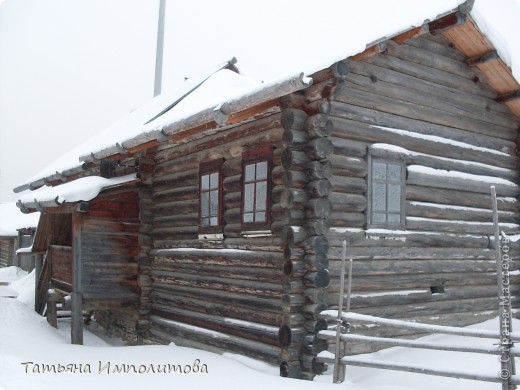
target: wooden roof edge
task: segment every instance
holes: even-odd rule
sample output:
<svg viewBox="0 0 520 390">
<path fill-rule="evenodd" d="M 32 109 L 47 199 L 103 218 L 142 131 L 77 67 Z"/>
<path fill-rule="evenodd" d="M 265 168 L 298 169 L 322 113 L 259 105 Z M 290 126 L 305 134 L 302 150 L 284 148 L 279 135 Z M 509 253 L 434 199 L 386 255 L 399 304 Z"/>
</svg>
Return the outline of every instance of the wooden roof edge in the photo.
<svg viewBox="0 0 520 390">
<path fill-rule="evenodd" d="M 194 128 L 202 128 L 206 124 L 213 124 L 213 126 L 223 127 L 227 125 L 230 117 L 234 114 L 246 111 L 265 102 L 297 91 L 303 89 L 312 84 L 312 78 L 306 77 L 302 72 L 298 75 L 257 90 L 249 94 L 232 99 L 222 103 L 218 106 L 204 109 L 188 117 L 183 118 L 165 126 L 159 130 L 154 130 L 140 134 L 134 137 L 117 144 L 92 153 L 88 155 L 80 156 L 80 161 L 87 162 L 94 162 L 101 159 L 106 159 L 116 154 L 121 153 L 122 148 L 125 150 L 130 150 L 144 143 L 155 141 L 161 142 L 173 136 L 190 130 Z"/>
</svg>

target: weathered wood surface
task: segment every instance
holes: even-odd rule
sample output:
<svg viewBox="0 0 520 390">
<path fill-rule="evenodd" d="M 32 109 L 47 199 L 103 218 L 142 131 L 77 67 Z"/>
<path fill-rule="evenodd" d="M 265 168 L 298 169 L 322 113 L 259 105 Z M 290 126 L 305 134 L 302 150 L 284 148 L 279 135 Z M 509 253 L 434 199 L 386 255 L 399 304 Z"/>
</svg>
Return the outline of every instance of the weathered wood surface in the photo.
<svg viewBox="0 0 520 390">
<path fill-rule="evenodd" d="M 340 80 L 322 81 L 321 96 L 330 98 L 328 117 L 334 123 L 330 138 L 334 145 L 334 153 L 330 158 L 334 172 L 329 180 L 332 185 L 332 211 L 329 218 L 331 228 L 327 236 L 330 247 L 327 253 L 330 280 L 325 301 L 332 308 L 338 303 L 342 241 L 347 240 L 347 258 L 354 258 L 351 304 L 354 311 L 391 318 L 410 319 L 461 326 L 496 316 L 497 305 L 492 221 L 489 187 L 494 183 L 500 195 L 498 205 L 501 228 L 508 233 L 520 233 L 518 193 L 518 159 L 515 154 L 519 120 L 495 100 L 495 93 L 476 80 L 477 73 L 467 66 L 461 53 L 450 47 L 445 39 L 424 34 L 398 45 L 390 41 L 387 53 L 348 62 L 349 72 Z M 366 225 L 368 155 L 387 160 L 405 161 L 407 169 L 404 206 L 406 219 L 404 226 L 396 229 L 369 229 Z M 362 334 L 384 336 L 399 335 L 400 331 L 377 326 L 370 328 L 360 324 L 353 324 Z M 518 260 L 511 263 L 511 282 L 518 295 Z M 368 352 L 372 346 L 353 341 L 350 353 Z M 518 257 L 520 246 L 513 242 L 510 251 Z M 404 330 L 402 336 L 414 337 L 417 331 Z M 513 306 L 518 308 L 519 300 L 515 296 Z M 312 97 L 319 97 L 317 85 Z"/>
<path fill-rule="evenodd" d="M 7 267 L 13 265 L 13 261 L 15 254 L 15 236 L 11 237 L 0 238 L 0 267 Z"/>
</svg>

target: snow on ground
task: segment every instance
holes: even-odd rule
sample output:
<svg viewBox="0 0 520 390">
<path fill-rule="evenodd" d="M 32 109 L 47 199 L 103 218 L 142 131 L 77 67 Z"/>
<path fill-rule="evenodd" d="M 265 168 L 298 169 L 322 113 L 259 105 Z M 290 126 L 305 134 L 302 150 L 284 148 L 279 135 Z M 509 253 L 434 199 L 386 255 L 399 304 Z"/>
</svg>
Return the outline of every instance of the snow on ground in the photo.
<svg viewBox="0 0 520 390">
<path fill-rule="evenodd" d="M 114 340 L 106 341 L 87 330 L 84 336 L 84 346 L 69 345 L 70 326 L 67 320 L 60 321 L 58 330 L 51 327 L 45 319 L 33 311 L 33 302 L 22 297 L 34 296 L 34 274 L 26 274 L 12 269 L 0 269 L 0 281 L 15 273 L 21 278 L 9 286 L 18 292 L 19 299 L 0 298 L 0 389 L 10 390 L 23 389 L 111 389 L 115 388 L 140 389 L 152 386 L 156 389 L 170 389 L 245 388 L 249 389 L 282 388 L 289 390 L 313 389 L 318 390 L 332 389 L 365 390 L 433 390 L 444 389 L 473 390 L 498 389 L 500 384 L 428 376 L 417 374 L 387 371 L 353 367 L 347 367 L 347 381 L 341 384 L 332 384 L 331 369 L 311 382 L 278 377 L 278 368 L 246 357 L 229 353 L 222 355 L 173 345 L 165 346 L 114 346 Z M 389 360 L 486 373 L 499 373 L 498 357 L 491 356 L 391 348 L 371 355 L 374 359 Z M 453 336 L 431 335 L 424 338 L 432 341 L 451 343 L 460 338 Z M 116 372 L 124 365 L 135 365 L 136 369 L 148 370 L 148 373 Z M 493 340 L 469 338 L 464 342 L 473 345 L 493 345 Z M 178 366 L 185 372 L 160 372 L 166 365 Z M 478 325 L 486 329 L 497 329 L 498 320 L 494 320 Z M 76 372 L 43 372 L 44 366 L 59 371 L 60 366 Z"/>
</svg>

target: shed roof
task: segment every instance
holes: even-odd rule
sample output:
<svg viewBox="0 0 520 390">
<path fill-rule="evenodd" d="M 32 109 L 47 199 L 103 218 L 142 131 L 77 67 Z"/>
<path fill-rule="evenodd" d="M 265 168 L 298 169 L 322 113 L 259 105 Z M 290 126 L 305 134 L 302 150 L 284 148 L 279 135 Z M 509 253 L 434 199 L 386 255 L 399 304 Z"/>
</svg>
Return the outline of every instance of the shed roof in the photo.
<svg viewBox="0 0 520 390">
<path fill-rule="evenodd" d="M 209 77 L 205 76 L 200 87 L 194 91 L 190 87 L 174 96 L 161 96 L 123 119 L 67 156 L 67 166 L 62 160 L 15 188 L 15 192 L 38 188 L 50 181 L 54 181 L 83 170 L 82 164 L 126 153 L 131 153 L 157 145 L 166 139 L 182 142 L 196 135 L 200 137 L 247 118 L 251 108 L 310 85 L 313 81 L 301 75 L 268 85 L 259 85 L 233 72 L 220 70 L 229 67 L 229 63 L 215 68 Z M 427 32 L 438 32 L 443 34 L 453 45 L 467 56 L 469 65 L 478 67 L 488 83 L 497 93 L 497 101 L 506 104 L 516 116 L 520 118 L 520 100 L 519 89 L 520 60 L 513 56 L 507 46 L 507 40 L 497 34 L 480 9 L 470 0 L 433 19 L 428 19 L 414 27 L 404 26 L 400 33 L 390 33 L 374 43 L 368 44 L 364 51 L 359 52 L 359 40 L 364 37 L 354 37 L 355 44 L 349 44 L 350 51 L 342 46 L 337 48 L 340 53 L 327 65 L 334 63 L 326 72 L 340 75 L 348 69 L 341 59 L 348 58 L 356 60 L 385 50 L 385 41 L 392 40 L 398 43 Z M 311 76 L 318 76 L 318 69 L 307 70 Z M 177 103 L 174 108 L 164 111 L 173 103 Z"/>
<path fill-rule="evenodd" d="M 20 213 L 20 210 L 16 207 L 15 203 L 0 203 L 0 236 L 16 236 L 18 229 L 28 228 L 32 228 L 37 226 L 40 213 L 36 213 L 28 215 Z"/>
</svg>

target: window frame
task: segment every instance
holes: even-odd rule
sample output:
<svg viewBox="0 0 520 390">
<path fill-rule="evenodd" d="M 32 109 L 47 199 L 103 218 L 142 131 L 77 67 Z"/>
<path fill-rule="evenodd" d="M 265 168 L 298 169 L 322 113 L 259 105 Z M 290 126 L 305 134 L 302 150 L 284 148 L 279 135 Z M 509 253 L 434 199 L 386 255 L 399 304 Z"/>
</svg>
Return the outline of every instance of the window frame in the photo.
<svg viewBox="0 0 520 390">
<path fill-rule="evenodd" d="M 203 234 L 216 233 L 222 233 L 223 229 L 223 180 L 222 167 L 224 160 L 223 158 L 219 159 L 206 162 L 200 163 L 198 177 L 198 203 L 199 213 L 198 217 L 199 233 Z M 202 180 L 203 176 L 212 174 L 213 173 L 218 173 L 218 206 L 217 225 L 202 225 L 202 194 L 203 193 L 202 186 Z"/>
<path fill-rule="evenodd" d="M 271 193 L 272 187 L 272 165 L 273 167 L 272 155 L 273 149 L 271 145 L 244 152 L 242 155 L 242 170 L 241 185 L 242 191 L 240 211 L 240 218 L 242 229 L 243 231 L 266 230 L 270 229 L 271 217 L 271 205 L 272 197 Z M 245 198 L 246 193 L 245 191 L 246 181 L 245 174 L 247 165 L 256 164 L 264 161 L 267 163 L 266 192 L 266 199 L 265 204 L 266 208 L 265 213 L 265 221 L 259 222 L 245 222 L 244 220 L 245 212 L 244 214 Z M 258 182 L 255 177 L 254 183 Z"/>
<path fill-rule="evenodd" d="M 400 159 L 380 158 L 369 155 L 368 162 L 368 172 L 367 179 L 368 183 L 367 202 L 367 217 L 366 215 L 367 228 L 403 229 L 406 224 L 406 214 L 405 210 L 406 200 L 406 163 Z M 374 189 L 373 166 L 374 163 L 379 163 L 399 165 L 401 170 L 401 175 L 399 183 L 400 185 L 400 222 L 373 222 L 373 193 Z M 377 179 L 377 181 L 387 184 L 390 182 L 386 179 L 384 181 Z M 388 217 L 388 204 L 386 207 L 385 213 Z M 397 181 L 393 181 L 393 183 L 397 183 Z"/>
</svg>

